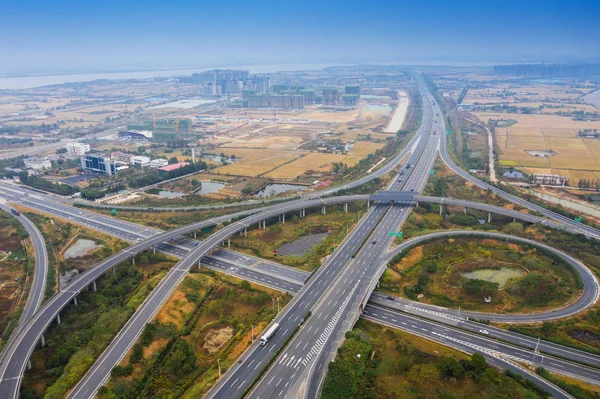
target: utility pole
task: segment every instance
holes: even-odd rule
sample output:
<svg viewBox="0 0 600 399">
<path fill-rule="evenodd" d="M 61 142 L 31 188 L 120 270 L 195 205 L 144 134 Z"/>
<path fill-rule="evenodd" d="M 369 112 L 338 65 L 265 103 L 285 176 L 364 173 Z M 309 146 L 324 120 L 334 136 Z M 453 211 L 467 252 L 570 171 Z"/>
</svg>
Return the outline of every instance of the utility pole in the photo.
<svg viewBox="0 0 600 399">
<path fill-rule="evenodd" d="M 252 325 L 252 341 L 253 343 L 255 339 L 254 336 L 254 325 Z"/>
<path fill-rule="evenodd" d="M 219 380 L 220 380 L 222 376 L 221 375 L 220 360 L 218 357 L 218 366 Z"/>
</svg>

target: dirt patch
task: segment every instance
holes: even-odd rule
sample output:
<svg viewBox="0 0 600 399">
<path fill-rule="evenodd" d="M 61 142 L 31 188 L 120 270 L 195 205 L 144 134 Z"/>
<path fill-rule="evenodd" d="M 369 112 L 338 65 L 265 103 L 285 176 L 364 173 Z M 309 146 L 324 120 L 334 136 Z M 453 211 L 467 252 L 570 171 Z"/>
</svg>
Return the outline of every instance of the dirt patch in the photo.
<svg viewBox="0 0 600 399">
<path fill-rule="evenodd" d="M 234 331 L 232 327 L 227 326 L 222 328 L 214 329 L 209 330 L 204 339 L 204 344 L 203 348 L 211 354 L 217 353 L 232 337 Z"/>
<path fill-rule="evenodd" d="M 419 246 L 410 250 L 408 254 L 404 257 L 398 266 L 398 270 L 404 270 L 413 265 L 419 262 L 423 256 L 423 246 Z"/>
</svg>

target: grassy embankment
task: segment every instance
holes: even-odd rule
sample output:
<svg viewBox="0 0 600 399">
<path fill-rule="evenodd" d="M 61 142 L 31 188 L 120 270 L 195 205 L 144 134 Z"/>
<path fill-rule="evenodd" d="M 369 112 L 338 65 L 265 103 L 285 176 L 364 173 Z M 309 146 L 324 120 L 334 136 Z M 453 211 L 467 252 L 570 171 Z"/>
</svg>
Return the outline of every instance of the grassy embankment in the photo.
<svg viewBox="0 0 600 399">
<path fill-rule="evenodd" d="M 7 213 L 0 211 L 0 252 L 0 297 L 0 350 L 14 329 L 24 307 L 33 274 L 35 263 L 32 243 L 26 239 L 30 236 L 20 223 Z"/>
<path fill-rule="evenodd" d="M 78 306 L 67 306 L 61 313 L 61 324 L 52 323 L 45 333 L 46 346 L 35 351 L 32 357 L 33 369 L 25 374 L 23 383 L 22 396 L 28 398 L 43 397 L 47 399 L 62 398 L 85 373 L 141 303 L 158 283 L 164 274 L 175 262 L 161 254 L 144 253 L 139 255 L 136 266 L 125 264 L 117 266 L 115 274 L 111 273 L 97 281 L 97 292 L 85 291 L 78 295 Z"/>
<path fill-rule="evenodd" d="M 476 354 L 471 357 L 441 345 L 406 333 L 360 319 L 354 329 L 346 335 L 346 340 L 340 349 L 334 362 L 330 363 L 322 391 L 321 399 L 409 398 L 439 398 L 443 399 L 474 398 L 498 398 L 527 399 L 549 397 L 545 392 L 534 385 L 510 373 L 505 374 L 488 365 L 482 355 Z"/>
<path fill-rule="evenodd" d="M 121 364 L 113 369 L 110 381 L 100 392 L 100 398 L 160 397 L 165 398 L 201 398 L 218 379 L 218 358 L 223 373 L 230 368 L 251 342 L 253 324 L 255 338 L 259 337 L 261 332 L 276 315 L 277 307 L 273 305 L 276 297 L 280 298 L 281 309 L 289 301 L 290 297 L 265 288 L 255 286 L 251 283 L 222 275 L 204 269 L 200 272 L 195 271 L 187 277 L 163 307 L 153 322 L 146 326 L 138 342 L 134 345 Z"/>
<path fill-rule="evenodd" d="M 504 313 L 538 311 L 563 305 L 581 292 L 581 282 L 566 263 L 548 256 L 538 249 L 524 245 L 510 244 L 497 240 L 470 238 L 436 240 L 413 248 L 399 262 L 391 262 L 389 271 L 382 281 L 382 289 L 402 295 L 411 299 L 440 306 L 490 312 L 500 312 Z M 469 273 L 480 274 L 471 278 L 464 277 Z M 491 297 L 491 303 L 484 303 L 484 297 Z"/>
<path fill-rule="evenodd" d="M 357 220 L 358 211 L 362 216 L 366 210 L 365 203 L 348 203 L 348 213 L 343 212 L 343 205 L 328 206 L 326 216 L 321 215 L 321 208 L 306 209 L 306 218 L 300 218 L 296 215 L 287 215 L 285 224 L 277 223 L 275 218 L 273 224 L 267 226 L 267 230 L 253 229 L 248 231 L 248 237 L 233 236 L 231 240 L 232 247 L 251 254 L 287 265 L 299 267 L 310 272 L 321 265 L 323 258 L 331 254 L 335 242 L 338 246 L 346 235 L 346 230 L 350 231 Z M 317 233 L 328 233 L 327 238 L 317 245 L 306 256 L 275 256 L 273 251 L 282 245 L 293 241 L 303 236 Z"/>
</svg>

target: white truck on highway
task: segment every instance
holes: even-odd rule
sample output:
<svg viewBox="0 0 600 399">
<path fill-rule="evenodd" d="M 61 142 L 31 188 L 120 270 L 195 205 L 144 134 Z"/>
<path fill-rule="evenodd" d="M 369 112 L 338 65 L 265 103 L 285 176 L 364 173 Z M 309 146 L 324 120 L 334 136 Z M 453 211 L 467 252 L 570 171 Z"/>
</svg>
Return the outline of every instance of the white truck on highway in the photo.
<svg viewBox="0 0 600 399">
<path fill-rule="evenodd" d="M 280 326 L 278 323 L 274 323 L 260 338 L 260 345 L 264 346 L 265 345 L 267 344 L 269 340 L 273 337 L 278 330 L 279 330 Z"/>
</svg>

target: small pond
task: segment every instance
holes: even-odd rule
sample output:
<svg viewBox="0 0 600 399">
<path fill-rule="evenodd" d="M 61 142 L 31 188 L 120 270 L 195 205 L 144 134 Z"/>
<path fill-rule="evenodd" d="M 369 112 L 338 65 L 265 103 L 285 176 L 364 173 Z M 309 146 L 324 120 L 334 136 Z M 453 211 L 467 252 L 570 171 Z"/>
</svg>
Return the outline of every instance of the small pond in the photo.
<svg viewBox="0 0 600 399">
<path fill-rule="evenodd" d="M 473 272 L 463 273 L 462 276 L 469 279 L 475 279 L 482 280 L 495 283 L 498 283 L 500 288 L 503 288 L 510 279 L 515 278 L 524 277 L 524 272 L 516 268 L 504 267 L 497 269 L 480 269 L 472 271 Z"/>
<path fill-rule="evenodd" d="M 260 197 L 265 198 L 272 196 L 275 196 L 283 192 L 300 190 L 303 191 L 307 188 L 307 186 L 290 184 L 285 184 L 273 183 L 269 184 L 257 193 L 256 195 Z"/>
<path fill-rule="evenodd" d="M 225 186 L 225 184 L 216 182 L 207 181 L 205 182 L 201 182 L 201 188 L 194 192 L 194 194 L 199 195 L 203 195 L 215 192 Z"/>
<path fill-rule="evenodd" d="M 92 240 L 86 239 L 79 239 L 74 243 L 64 252 L 63 257 L 67 259 L 85 256 L 86 255 L 95 249 L 103 246 Z"/>
<path fill-rule="evenodd" d="M 553 151 L 541 150 L 525 150 L 527 151 L 524 151 L 530 155 L 537 157 L 550 157 L 555 155 L 557 154 Z"/>
</svg>

